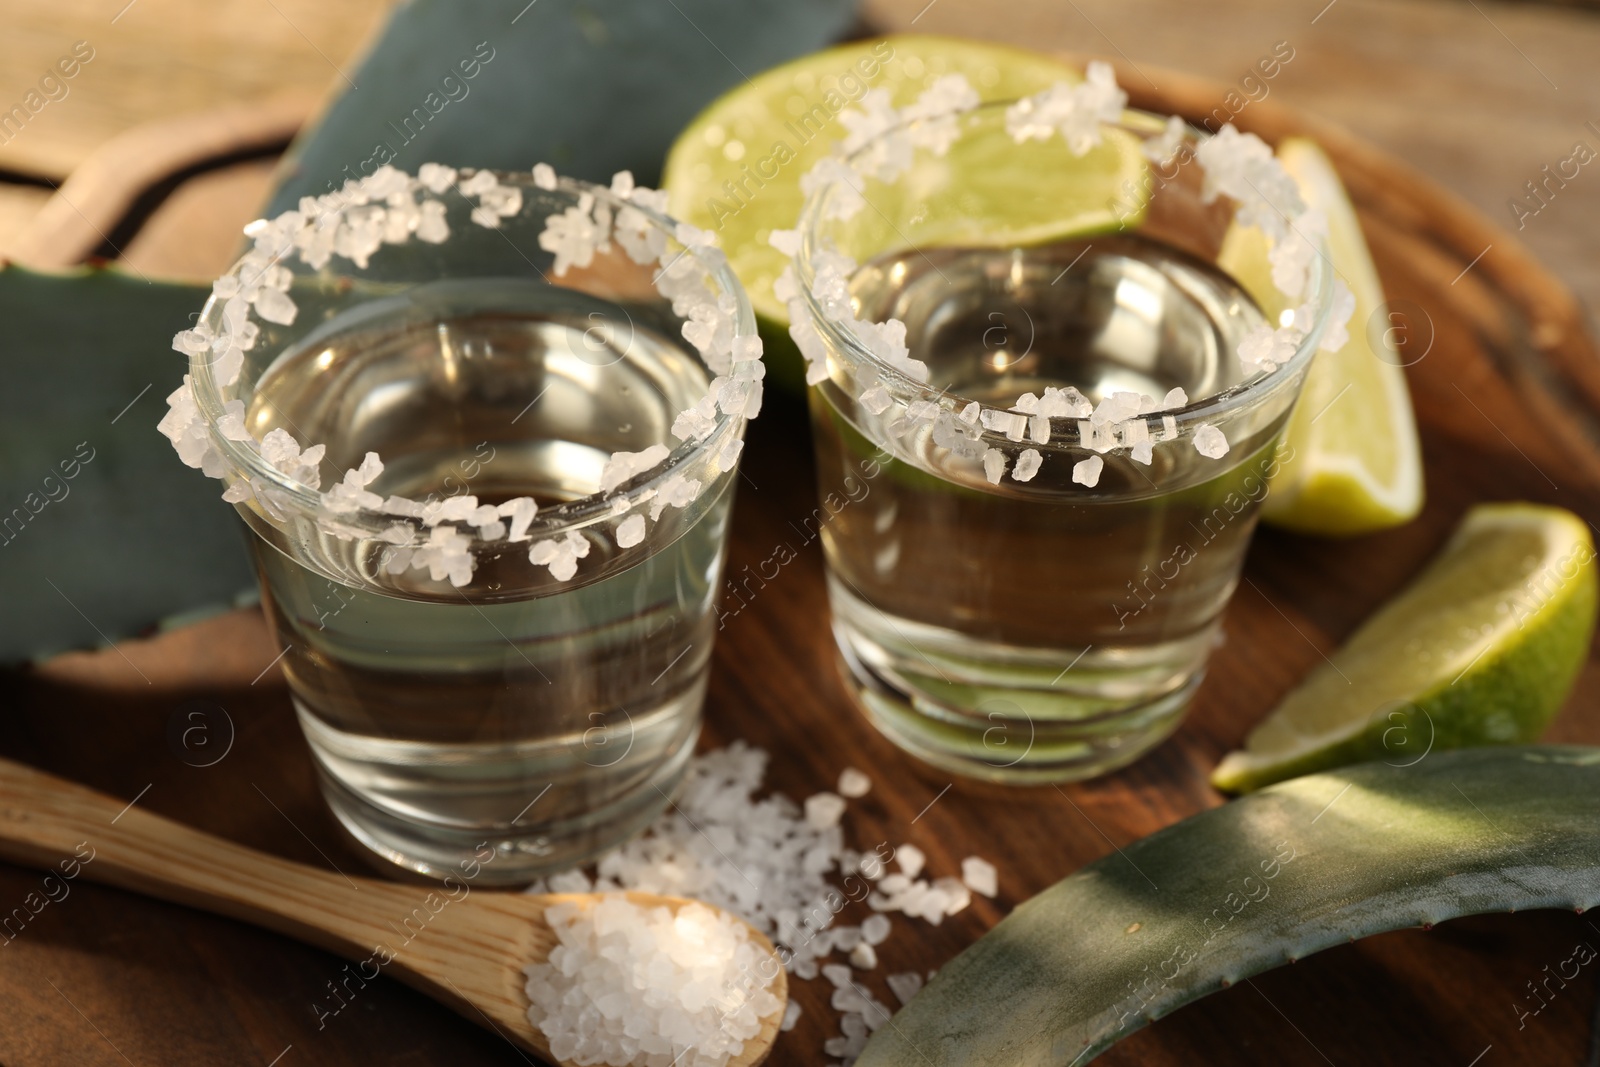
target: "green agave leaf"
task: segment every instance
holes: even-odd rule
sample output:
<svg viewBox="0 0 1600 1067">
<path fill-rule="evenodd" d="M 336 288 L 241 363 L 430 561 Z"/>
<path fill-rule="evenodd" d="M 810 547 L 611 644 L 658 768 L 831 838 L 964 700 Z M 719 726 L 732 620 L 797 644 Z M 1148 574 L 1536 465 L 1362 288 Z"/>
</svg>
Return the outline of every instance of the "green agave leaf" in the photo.
<svg viewBox="0 0 1600 1067">
<path fill-rule="evenodd" d="M 1184 820 L 1088 866 L 1024 904 L 949 964 L 869 1042 L 858 1067 L 935 1067 L 978 1064 L 1079 1066 L 1141 1026 L 1226 985 L 1332 946 L 1376 933 L 1479 913 L 1536 908 L 1590 908 L 1600 901 L 1600 748 L 1543 746 L 1439 752 L 1409 769 L 1374 763 L 1296 779 Z"/>
<path fill-rule="evenodd" d="M 239 526 L 217 483 L 182 465 L 154 426 L 184 367 L 168 342 L 202 307 L 209 287 L 154 283 L 106 269 L 46 275 L 0 267 L 0 303 L 8 378 L 0 396 L 0 597 L 0 663 L 116 639 L 170 616 L 223 606 L 252 585 Z M 705 103 L 743 76 L 833 40 L 853 17 L 852 0 L 499 0 L 472 4 L 412 0 L 397 7 L 373 49 L 349 75 L 352 86 L 295 142 L 269 210 L 276 212 L 361 172 L 383 142 L 405 168 L 427 161 L 522 169 L 543 158 L 568 174 L 601 179 L 624 167 L 653 183 L 671 138 Z"/>
<path fill-rule="evenodd" d="M 387 162 L 411 171 L 424 162 L 523 170 L 542 160 L 568 175 L 605 182 L 616 170 L 631 169 L 642 183 L 655 184 L 667 149 L 679 130 L 713 97 L 754 73 L 830 42 L 847 28 L 855 9 L 853 0 L 521 0 L 466 4 L 437 0 L 412 0 L 396 9 L 379 39 L 321 122 L 296 140 L 269 212 L 292 208 L 300 196 L 324 193 Z"/>
<path fill-rule="evenodd" d="M 106 641 L 140 630 L 160 618 L 209 605 L 222 607 L 252 585 L 239 523 L 230 506 L 219 500 L 220 484 L 183 465 L 155 427 L 186 366 L 169 341 L 203 305 L 209 287 L 149 282 L 116 269 L 90 268 L 64 274 L 43 274 L 8 265 L 0 269 L 0 323 L 4 323 L 6 382 L 0 393 L 0 606 L 0 663 Z"/>
</svg>

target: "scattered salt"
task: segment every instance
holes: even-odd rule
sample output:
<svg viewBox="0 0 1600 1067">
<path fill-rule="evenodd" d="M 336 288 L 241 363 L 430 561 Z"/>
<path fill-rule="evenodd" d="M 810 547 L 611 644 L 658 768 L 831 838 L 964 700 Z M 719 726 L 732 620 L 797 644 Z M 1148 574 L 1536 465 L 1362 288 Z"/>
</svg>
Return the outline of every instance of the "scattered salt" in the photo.
<svg viewBox="0 0 1600 1067">
<path fill-rule="evenodd" d="M 1020 441 L 1027 426 L 1027 418 L 1023 415 L 990 408 L 980 410 L 980 422 L 985 429 L 1005 435 L 1009 440 Z"/>
<path fill-rule="evenodd" d="M 813 829 L 824 830 L 838 826 L 846 806 L 844 799 L 837 794 L 823 792 L 812 796 L 805 801 L 804 807 L 806 821 Z"/>
<path fill-rule="evenodd" d="M 916 878 L 923 869 L 926 857 L 922 850 L 911 844 L 904 844 L 897 849 L 895 855 L 902 872 L 907 878 Z"/>
<path fill-rule="evenodd" d="M 981 858 L 974 856 L 962 860 L 962 882 L 972 891 L 991 898 L 997 894 L 997 871 L 993 864 Z"/>
<path fill-rule="evenodd" d="M 854 767 L 848 767 L 840 775 L 837 787 L 837 793 L 843 797 L 853 799 L 866 795 L 871 789 L 871 780 L 867 775 Z"/>
<path fill-rule="evenodd" d="M 876 951 L 870 943 L 863 941 L 855 946 L 850 952 L 849 959 L 852 965 L 861 970 L 871 970 L 876 968 L 878 963 Z"/>
<path fill-rule="evenodd" d="M 824 976 L 833 987 L 830 1003 L 840 1014 L 841 1036 L 828 1039 L 827 1053 L 851 1062 L 864 1046 L 869 1033 L 888 1023 L 890 1010 L 856 980 L 850 966 L 826 958 L 841 952 L 860 970 L 874 969 L 894 927 L 888 913 L 897 911 L 935 924 L 969 906 L 972 890 L 958 878 L 921 879 L 926 857 L 912 844 L 861 852 L 845 848 L 840 824 L 849 773 L 841 775 L 840 793 L 817 793 L 802 806 L 780 794 L 758 799 L 768 755 L 739 741 L 728 747 L 693 757 L 672 806 L 644 833 L 600 858 L 592 880 L 581 871 L 556 875 L 530 886 L 532 893 L 557 890 L 611 892 L 619 889 L 697 898 L 741 917 L 774 941 L 792 978 L 807 981 Z M 868 903 L 873 912 L 857 926 L 834 923 L 849 900 L 829 877 L 858 872 L 873 880 Z M 889 977 L 889 990 L 902 1003 L 915 993 L 917 975 Z M 632 1062 L 671 1064 L 676 1048 L 657 1061 L 642 1055 Z M 791 1027 L 799 1014 L 791 1003 L 783 1024 Z M 885 858 L 894 857 L 899 872 L 885 874 Z M 574 1018 L 586 1008 L 566 1006 L 562 1012 Z M 597 1015 L 595 1024 L 603 1029 L 609 1020 Z M 705 1062 L 684 1054 L 683 1064 Z"/>
<path fill-rule="evenodd" d="M 886 981 L 891 991 L 902 1005 L 909 1003 L 913 996 L 925 985 L 922 976 L 914 972 L 905 972 L 888 975 Z"/>
</svg>

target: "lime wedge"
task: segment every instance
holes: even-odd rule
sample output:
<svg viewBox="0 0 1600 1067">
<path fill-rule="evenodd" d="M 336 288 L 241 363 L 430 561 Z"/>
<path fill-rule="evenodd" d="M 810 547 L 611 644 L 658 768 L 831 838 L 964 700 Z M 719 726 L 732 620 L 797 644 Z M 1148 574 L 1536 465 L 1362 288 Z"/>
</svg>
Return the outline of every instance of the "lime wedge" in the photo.
<svg viewBox="0 0 1600 1067">
<path fill-rule="evenodd" d="M 1284 439 L 1289 449 L 1261 510 L 1264 522 L 1311 534 L 1347 536 L 1400 525 L 1419 513 L 1423 498 L 1423 479 L 1417 432 L 1402 367 L 1405 361 L 1394 343 L 1400 336 L 1384 318 L 1384 294 L 1353 208 L 1330 161 L 1312 140 L 1290 137 L 1278 145 L 1277 156 L 1297 182 L 1308 204 L 1323 211 L 1328 220 L 1328 251 L 1334 269 L 1352 290 L 1356 304 L 1348 326 L 1350 339 L 1341 349 L 1316 355 Z M 1288 302 L 1272 283 L 1265 242 L 1258 228 L 1235 228 L 1226 235 L 1219 261 L 1275 321 Z"/>
<path fill-rule="evenodd" d="M 1082 73 L 1047 56 L 1003 46 L 936 36 L 909 35 L 854 42 L 815 53 L 763 72 L 713 102 L 680 133 L 669 152 L 662 181 L 673 216 L 716 233 L 756 311 L 777 381 L 800 381 L 800 362 L 787 335 L 787 312 L 771 289 L 788 260 L 767 244 L 771 230 L 795 227 L 803 202 L 799 179 L 849 134 L 838 113 L 856 106 L 867 90 L 887 88 L 894 106 L 905 107 L 942 75 L 962 73 L 985 101 L 1011 99 L 1039 92 L 1060 81 L 1080 82 Z M 1143 161 L 1120 144 L 1108 152 L 1097 152 L 1089 168 L 1030 167 L 1026 173 L 957 166 L 960 158 L 979 159 L 972 146 L 956 150 L 949 169 L 954 183 L 971 184 L 971 201 L 963 200 L 963 233 L 942 235 L 926 229 L 909 237 L 919 243 L 979 235 L 983 244 L 1021 244 L 1109 226 L 1117 220 L 1109 206 L 1128 179 L 1142 177 Z M 1060 224 L 1051 234 L 1017 233 L 1006 221 L 1006 209 L 1019 192 L 1054 195 L 1060 184 Z M 1104 171 L 1101 179 L 1080 175 Z"/>
<path fill-rule="evenodd" d="M 1280 780 L 1353 762 L 1376 759 L 1403 766 L 1422 760 L 1432 749 L 1533 741 L 1558 710 L 1587 655 L 1595 623 L 1597 589 L 1594 545 L 1585 522 L 1561 508 L 1514 503 L 1478 505 L 1469 512 L 1446 545 L 1410 585 L 1370 618 L 1347 643 L 1313 671 L 1247 738 L 1244 749 L 1228 754 L 1213 772 L 1212 785 L 1227 792 L 1249 791 Z"/>
</svg>

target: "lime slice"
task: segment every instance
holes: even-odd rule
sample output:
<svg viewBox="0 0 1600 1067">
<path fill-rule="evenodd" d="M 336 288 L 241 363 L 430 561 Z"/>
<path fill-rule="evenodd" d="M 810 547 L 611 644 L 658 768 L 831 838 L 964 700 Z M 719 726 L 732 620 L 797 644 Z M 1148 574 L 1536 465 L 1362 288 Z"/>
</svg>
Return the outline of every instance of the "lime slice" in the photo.
<svg viewBox="0 0 1600 1067">
<path fill-rule="evenodd" d="M 1426 569 L 1314 671 L 1247 737 L 1244 749 L 1228 754 L 1213 772 L 1212 784 L 1229 793 L 1252 790 L 1280 780 L 1357 761 L 1377 759 L 1403 766 L 1422 760 L 1432 749 L 1532 741 L 1558 710 L 1587 655 L 1595 623 L 1597 593 L 1595 553 L 1588 525 L 1564 509 L 1528 504 L 1487 504 L 1474 507 Z"/>
<path fill-rule="evenodd" d="M 868 181 L 864 192 L 872 209 L 861 211 L 851 223 L 851 242 L 857 247 L 875 249 L 950 247 L 1026 247 L 1138 225 L 1144 219 L 1149 194 L 1140 138 L 1122 129 L 1104 130 L 1101 142 L 1081 156 L 1074 155 L 1063 137 L 1033 142 L 1021 151 L 1003 127 L 987 125 L 968 128 L 935 167 L 915 168 L 891 184 Z"/>
<path fill-rule="evenodd" d="M 761 73 L 712 103 L 681 132 L 668 154 L 663 179 L 673 216 L 717 233 L 733 269 L 748 292 L 771 356 L 788 351 L 790 358 L 770 362 L 777 380 L 801 379 L 800 362 L 787 336 L 787 312 L 771 289 L 788 260 L 767 241 L 770 230 L 794 227 L 804 201 L 799 179 L 850 132 L 837 116 L 874 88 L 887 88 L 895 107 L 906 106 L 943 74 L 963 73 L 985 102 L 1035 94 L 1060 81 L 1080 82 L 1082 73 L 1047 56 L 997 45 L 934 36 L 908 35 L 856 42 L 815 53 Z M 950 165 L 956 183 L 971 183 L 971 198 L 962 202 L 964 233 L 942 236 L 928 229 L 909 236 L 918 243 L 978 235 L 984 244 L 1016 244 L 1105 227 L 1117 221 L 1110 205 L 1128 179 L 1142 177 L 1143 161 L 1120 145 L 1109 152 L 1097 152 L 1090 168 L 1030 167 L 1027 173 Z M 1005 211 L 1018 192 L 1054 194 L 1059 183 L 1060 224 L 1052 234 L 1014 233 Z M 1066 177 L 1103 170 L 1102 178 Z M 977 158 L 969 146 L 957 158 Z"/>
<path fill-rule="evenodd" d="M 1032 94 L 1060 81 L 1081 81 L 1081 73 L 1049 57 L 1007 47 L 936 36 L 907 35 L 860 41 L 817 52 L 763 72 L 713 102 L 681 132 L 668 153 L 663 179 L 671 215 L 715 232 L 759 314 L 781 324 L 787 322 L 786 310 L 772 293 L 772 284 L 788 260 L 766 243 L 771 229 L 794 227 L 803 202 L 799 179 L 850 132 L 837 116 L 874 88 L 888 88 L 894 107 L 907 106 L 939 77 L 953 73 L 964 74 L 983 100 L 1004 100 Z"/>
<path fill-rule="evenodd" d="M 1306 533 L 1345 536 L 1391 527 L 1408 521 L 1420 511 L 1423 498 L 1423 476 L 1416 428 L 1402 367 L 1405 361 L 1393 342 L 1401 336 L 1383 318 L 1384 294 L 1353 208 L 1332 165 L 1314 141 L 1290 137 L 1278 145 L 1277 156 L 1297 182 L 1308 204 L 1323 211 L 1329 221 L 1328 250 L 1334 268 L 1355 296 L 1355 308 L 1348 325 L 1350 339 L 1340 350 L 1317 354 L 1284 437 L 1288 450 L 1261 511 L 1265 522 Z M 1274 321 L 1289 303 L 1272 283 L 1265 242 L 1258 228 L 1235 228 L 1226 235 L 1219 261 Z"/>
</svg>

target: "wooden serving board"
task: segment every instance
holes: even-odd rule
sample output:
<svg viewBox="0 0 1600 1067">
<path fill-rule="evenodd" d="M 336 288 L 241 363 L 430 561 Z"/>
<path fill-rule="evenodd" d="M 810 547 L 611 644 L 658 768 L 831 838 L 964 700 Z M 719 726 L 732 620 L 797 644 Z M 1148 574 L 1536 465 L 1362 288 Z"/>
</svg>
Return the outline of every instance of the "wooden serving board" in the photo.
<svg viewBox="0 0 1600 1067">
<path fill-rule="evenodd" d="M 1094 782 L 1021 791 L 971 785 L 922 768 L 876 735 L 853 710 L 835 673 L 818 544 L 807 534 L 817 507 L 803 405 L 775 395 L 752 430 L 733 528 L 729 577 L 795 554 L 718 634 L 703 745 L 743 738 L 774 753 L 768 784 L 798 799 L 830 787 L 847 764 L 869 772 L 875 787 L 845 818 L 854 845 L 916 843 L 934 875 L 958 873 L 962 857 L 980 854 L 999 865 L 1001 891 L 936 928 L 901 918 L 866 984 L 890 1004 L 884 973 L 937 968 L 1020 902 L 1093 859 L 1223 799 L 1206 786 L 1207 771 L 1288 688 L 1416 570 L 1473 502 L 1518 498 L 1565 505 L 1591 520 L 1600 516 L 1600 364 L 1571 294 L 1504 234 L 1443 190 L 1339 131 L 1267 103 L 1250 107 L 1243 124 L 1272 139 L 1295 131 L 1315 134 L 1338 162 L 1358 206 L 1393 308 L 1406 314 L 1409 382 L 1421 426 L 1429 498 L 1423 516 L 1404 528 L 1356 540 L 1328 541 L 1264 530 L 1257 537 L 1218 652 L 1188 720 L 1174 737 L 1136 765 Z M 0 1065 L 416 1064 L 519 1064 L 525 1058 L 500 1039 L 392 982 L 374 982 L 320 1028 L 316 1012 L 342 963 L 268 933 L 78 881 L 0 946 Z M 76 653 L 1 680 L 0 751 L 226 837 L 300 861 L 354 871 L 366 862 L 326 815 L 260 614 L 247 610 L 100 653 Z M 1600 925 L 1571 914 L 1543 912 L 1457 921 L 1434 930 L 1392 933 L 1329 952 L 1215 995 L 1141 1032 L 1102 1057 L 1105 1064 L 1573 1064 L 1585 1061 L 1597 968 L 1551 988 L 1538 1015 L 1526 983 L 1544 980 L 1581 940 L 1600 947 Z M 836 1019 L 825 981 L 791 985 L 805 1013 L 769 1060 L 776 1065 L 816 1065 Z M 1592 660 L 1550 740 L 1600 743 L 1600 672 Z M 1163 71 L 1163 94 L 1136 95 L 1136 105 L 1197 114 L 1220 95 L 1219 87 Z M 38 873 L 0 866 L 0 919 L 42 888 Z"/>
</svg>

